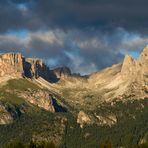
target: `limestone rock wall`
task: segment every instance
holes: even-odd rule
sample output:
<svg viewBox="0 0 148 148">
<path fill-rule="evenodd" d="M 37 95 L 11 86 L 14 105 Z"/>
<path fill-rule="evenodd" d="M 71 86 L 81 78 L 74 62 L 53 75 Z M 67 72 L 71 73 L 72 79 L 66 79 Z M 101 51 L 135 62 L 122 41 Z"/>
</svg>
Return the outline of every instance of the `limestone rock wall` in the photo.
<svg viewBox="0 0 148 148">
<path fill-rule="evenodd" d="M 23 72 L 24 72 L 23 67 L 23 58 L 21 53 L 7 53 L 5 54 L 0 54 L 0 76 L 10 75 L 21 76 L 22 76 Z"/>
</svg>

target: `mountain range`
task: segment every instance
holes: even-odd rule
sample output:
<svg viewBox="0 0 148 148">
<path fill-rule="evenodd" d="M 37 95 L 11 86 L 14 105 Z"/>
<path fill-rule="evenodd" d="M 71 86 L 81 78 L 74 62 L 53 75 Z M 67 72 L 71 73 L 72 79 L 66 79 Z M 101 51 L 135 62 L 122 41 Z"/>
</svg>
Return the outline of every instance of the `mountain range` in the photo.
<svg viewBox="0 0 148 148">
<path fill-rule="evenodd" d="M 40 59 L 26 58 L 20 53 L 6 53 L 0 54 L 0 132 L 0 147 L 4 147 L 11 142 L 18 140 L 28 143 L 30 141 L 35 141 L 40 142 L 44 141 L 53 142 L 56 147 L 74 148 L 83 147 L 87 148 L 98 147 L 102 144 L 110 143 L 114 147 L 127 147 L 146 143 L 148 139 L 148 122 L 147 115 L 148 111 L 147 107 L 148 103 L 148 46 L 146 46 L 137 60 L 136 60 L 129 55 L 126 55 L 122 63 L 117 64 L 89 75 L 82 76 L 78 74 L 73 74 L 68 67 L 60 67 L 52 70 Z"/>
</svg>

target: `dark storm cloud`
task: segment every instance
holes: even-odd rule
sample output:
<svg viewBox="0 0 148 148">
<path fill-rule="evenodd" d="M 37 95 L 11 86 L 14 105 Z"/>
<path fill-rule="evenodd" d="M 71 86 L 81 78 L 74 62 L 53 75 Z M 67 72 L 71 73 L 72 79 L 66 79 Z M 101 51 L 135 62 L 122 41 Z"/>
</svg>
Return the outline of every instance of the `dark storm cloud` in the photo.
<svg viewBox="0 0 148 148">
<path fill-rule="evenodd" d="M 17 31 L 22 29 L 31 30 L 36 30 L 41 29 L 43 25 L 42 22 L 39 17 L 36 17 L 36 14 L 32 11 L 31 10 L 30 5 L 28 4 L 32 3 L 26 0 L 19 1 L 15 0 L 0 0 L 0 32 L 3 33 L 4 33 L 10 30 L 15 30 Z"/>
<path fill-rule="evenodd" d="M 0 31 L 2 32 L 12 29 L 28 29 L 33 30 L 44 29 L 53 27 L 54 28 L 70 29 L 75 28 L 95 28 L 104 30 L 113 30 L 118 27 L 122 27 L 128 30 L 143 32 L 147 32 L 148 20 L 148 1 L 146 0 L 106 0 L 66 0 L 9 0 L 0 0 Z M 19 8 L 19 4 L 23 4 L 26 8 L 25 12 Z"/>
<path fill-rule="evenodd" d="M 136 29 L 137 31 L 141 31 L 147 27 L 148 21 L 147 23 L 148 11 L 148 1 L 146 0 L 123 0 L 97 0 L 91 1 L 77 0 L 53 0 L 47 1 L 49 0 L 44 0 L 44 3 L 42 0 L 38 0 L 33 10 L 40 16 L 45 23 L 55 26 L 66 28 L 79 27 L 79 28 L 88 27 L 94 27 L 104 29 L 113 29 L 117 27 L 122 27 L 127 29 L 132 30 Z"/>
<path fill-rule="evenodd" d="M 113 30 L 118 27 L 122 27 L 130 31 L 131 30 L 142 32 L 147 32 L 148 19 L 148 1 L 146 0 L 140 0 L 142 1 L 136 0 L 107 0 L 109 1 L 103 0 L 92 1 L 76 0 L 68 0 L 70 1 L 63 0 L 59 2 L 58 0 L 50 0 L 52 1 L 45 0 L 43 4 L 43 0 L 38 0 L 38 2 L 35 7 L 34 11 L 41 17 L 43 21 L 51 26 L 56 27 L 60 27 L 65 29 L 70 28 L 81 28 L 88 27 L 86 28 L 92 27 L 106 31 L 106 30 L 109 31 Z"/>
</svg>

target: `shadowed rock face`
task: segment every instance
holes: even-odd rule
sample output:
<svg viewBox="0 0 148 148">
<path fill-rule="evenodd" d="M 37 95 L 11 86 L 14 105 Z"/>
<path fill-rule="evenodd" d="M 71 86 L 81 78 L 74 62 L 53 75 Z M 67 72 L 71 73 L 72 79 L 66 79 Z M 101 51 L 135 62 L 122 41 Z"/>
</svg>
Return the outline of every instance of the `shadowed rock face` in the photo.
<svg viewBox="0 0 148 148">
<path fill-rule="evenodd" d="M 50 77 L 48 76 L 50 72 L 49 68 L 45 65 L 41 59 L 37 59 L 27 58 L 24 63 L 24 67 L 25 73 L 26 76 L 32 78 L 38 78 L 40 76 L 44 78 L 44 79 L 48 79 Z"/>
</svg>

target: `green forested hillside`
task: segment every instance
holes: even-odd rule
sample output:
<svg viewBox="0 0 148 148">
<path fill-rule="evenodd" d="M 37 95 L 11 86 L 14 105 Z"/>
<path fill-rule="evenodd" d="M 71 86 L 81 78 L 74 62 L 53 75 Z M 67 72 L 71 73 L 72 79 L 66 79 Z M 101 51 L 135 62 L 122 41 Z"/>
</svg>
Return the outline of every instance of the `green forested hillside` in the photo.
<svg viewBox="0 0 148 148">
<path fill-rule="evenodd" d="M 39 145 L 42 143 L 49 147 L 74 148 L 92 148 L 105 147 L 105 143 L 109 147 L 132 147 L 140 144 L 144 144 L 148 141 L 143 140 L 146 136 L 148 132 L 148 117 L 147 119 L 148 111 L 148 98 L 143 99 L 124 101 L 125 102 L 120 101 L 116 102 L 112 105 L 109 103 L 104 103 L 95 110 L 91 111 L 88 111 L 88 114 L 93 116 L 94 113 L 101 114 L 101 115 L 112 114 L 116 115 L 117 119 L 117 123 L 111 126 L 105 125 L 96 125 L 98 124 L 87 125 L 82 128 L 77 123 L 77 119 L 76 115 L 69 111 L 65 112 L 59 112 L 51 113 L 27 102 L 15 94 L 15 91 L 13 91 L 14 93 L 7 91 L 8 89 L 14 90 L 24 91 L 24 89 L 29 88 L 33 90 L 40 89 L 36 85 L 26 80 L 15 81 L 13 80 L 3 87 L 0 88 L 0 102 L 3 104 L 8 106 L 10 112 L 15 114 L 19 109 L 24 108 L 25 112 L 20 114 L 16 114 L 15 119 L 11 124 L 4 125 L 0 125 L 0 147 L 12 147 L 14 143 L 14 145 L 22 144 L 29 146 L 30 142 L 34 141 L 35 144 Z"/>
<path fill-rule="evenodd" d="M 25 114 L 23 115 L 17 120 L 12 124 L 3 126 L 0 126 L 0 132 L 1 130 L 0 139 L 0 144 L 3 145 L 10 142 L 10 141 L 17 140 L 25 143 L 29 143 L 33 136 L 36 136 L 37 141 L 38 140 L 52 142 L 59 141 L 61 147 L 75 148 L 79 147 L 84 148 L 98 147 L 102 143 L 106 143 L 110 142 L 113 147 L 122 146 L 132 146 L 137 144 L 144 136 L 148 130 L 148 120 L 147 118 L 148 110 L 146 107 L 141 111 L 136 110 L 139 103 L 135 102 L 135 103 L 122 104 L 109 111 L 114 111 L 117 115 L 121 116 L 121 112 L 118 108 L 123 109 L 123 118 L 118 117 L 118 123 L 112 127 L 106 126 L 100 126 L 94 125 L 86 126 L 82 130 L 76 122 L 76 119 L 72 117 L 72 115 L 68 113 L 58 113 L 52 114 L 45 111 L 40 111 L 35 113 Z M 147 100 L 142 100 L 140 103 L 147 105 Z M 65 123 L 63 128 L 61 121 L 64 117 Z M 133 105 L 134 107 L 130 113 L 128 109 L 132 107 Z M 65 120 L 67 117 L 68 121 Z M 135 116 L 134 118 L 131 116 Z M 61 132 L 63 129 L 63 133 Z"/>
</svg>

